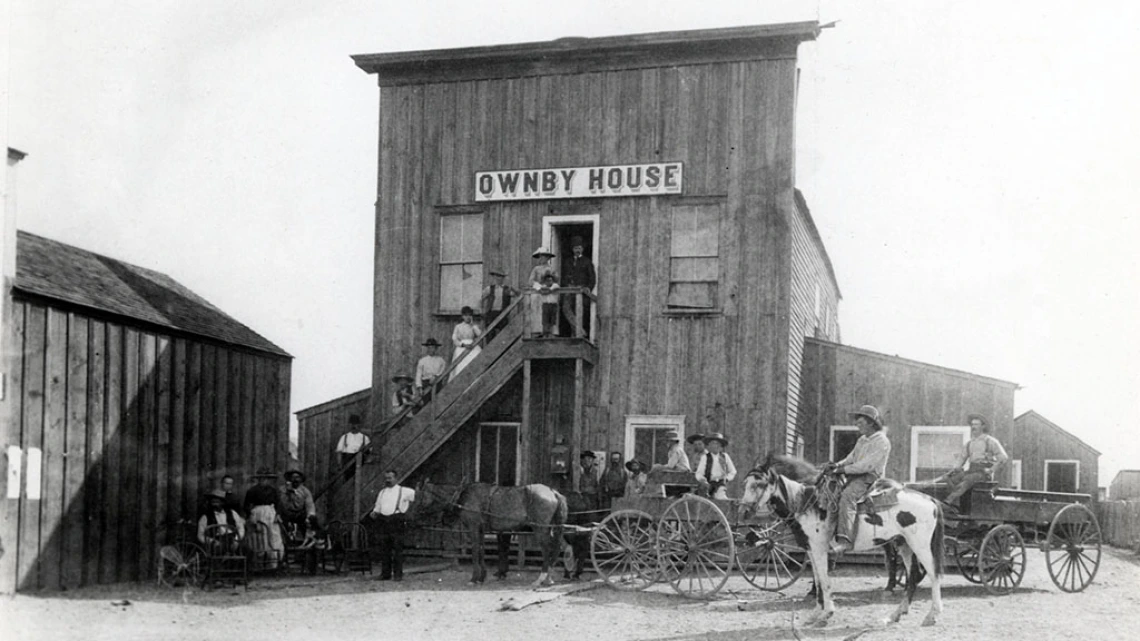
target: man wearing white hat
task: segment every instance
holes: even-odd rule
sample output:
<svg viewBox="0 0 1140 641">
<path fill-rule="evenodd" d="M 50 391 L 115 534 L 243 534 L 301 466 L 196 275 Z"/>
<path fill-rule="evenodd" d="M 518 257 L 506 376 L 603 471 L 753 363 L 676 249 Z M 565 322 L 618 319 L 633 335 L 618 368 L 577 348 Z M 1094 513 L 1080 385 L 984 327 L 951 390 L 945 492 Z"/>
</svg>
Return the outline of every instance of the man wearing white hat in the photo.
<svg viewBox="0 0 1140 641">
<path fill-rule="evenodd" d="M 848 415 L 854 418 L 861 435 L 850 454 L 842 460 L 824 465 L 824 471 L 846 475 L 846 483 L 840 497 L 838 506 L 835 539 L 831 550 L 838 555 L 851 549 L 856 515 L 856 503 L 873 483 L 884 475 L 892 445 L 883 431 L 879 410 L 872 405 L 865 405 Z"/>
</svg>

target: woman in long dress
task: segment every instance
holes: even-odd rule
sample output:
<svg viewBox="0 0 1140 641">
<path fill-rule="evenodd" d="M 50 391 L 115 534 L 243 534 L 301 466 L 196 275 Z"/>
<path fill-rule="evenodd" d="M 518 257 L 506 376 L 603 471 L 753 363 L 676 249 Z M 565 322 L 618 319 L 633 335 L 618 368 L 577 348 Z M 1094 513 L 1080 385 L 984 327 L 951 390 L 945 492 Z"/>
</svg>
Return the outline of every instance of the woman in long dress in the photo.
<svg viewBox="0 0 1140 641">
<path fill-rule="evenodd" d="M 553 267 L 549 264 L 554 255 L 545 247 L 540 247 L 531 255 L 538 260 L 530 273 L 528 286 L 530 290 L 535 291 L 543 288 L 543 279 L 548 274 L 554 275 Z M 541 336 L 544 332 L 542 314 L 542 296 L 535 293 L 528 296 L 527 300 L 529 317 L 528 321 L 529 331 L 532 336 Z M 557 333 L 557 324 L 555 324 L 555 333 Z"/>
<path fill-rule="evenodd" d="M 472 307 L 464 306 L 461 311 L 463 320 L 455 326 L 452 336 L 454 351 L 452 361 L 459 361 L 450 375 L 449 380 L 453 379 L 463 369 L 481 352 L 481 347 L 475 343 L 482 334 L 482 330 L 474 324 Z"/>
</svg>

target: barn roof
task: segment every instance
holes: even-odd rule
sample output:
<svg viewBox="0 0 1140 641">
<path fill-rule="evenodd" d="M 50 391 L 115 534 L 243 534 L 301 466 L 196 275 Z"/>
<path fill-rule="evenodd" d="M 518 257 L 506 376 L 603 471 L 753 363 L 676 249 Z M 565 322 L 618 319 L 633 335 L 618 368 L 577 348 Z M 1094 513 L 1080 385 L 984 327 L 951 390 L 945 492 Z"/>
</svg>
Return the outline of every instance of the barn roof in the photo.
<svg viewBox="0 0 1140 641">
<path fill-rule="evenodd" d="M 795 58 L 797 44 L 817 38 L 821 28 L 817 21 L 588 38 L 572 37 L 543 42 L 447 49 L 354 55 L 352 59 L 359 68 L 377 76 L 380 86 L 431 83 L 659 67 L 680 64 L 703 64 L 746 60 Z"/>
<path fill-rule="evenodd" d="M 1071 433 L 1057 425 L 1040 414 L 1033 410 L 1029 410 L 1014 418 L 1015 424 L 1022 423 L 1030 418 L 1034 418 L 1038 423 L 1046 426 L 1075 441 L 1080 445 L 1099 456 L 1101 452 L 1092 447 Z"/>
<path fill-rule="evenodd" d="M 1005 380 L 932 364 L 852 346 L 814 337 L 809 336 L 805 337 L 805 343 L 814 343 L 840 350 L 920 368 L 937 371 L 949 375 L 983 381 L 1002 386 L 1015 388 L 1019 387 L 1017 383 Z"/>
<path fill-rule="evenodd" d="M 17 239 L 17 270 L 14 288 L 22 293 L 62 302 L 164 328 L 291 358 L 287 352 L 205 300 L 167 275 L 20 230 Z"/>
</svg>

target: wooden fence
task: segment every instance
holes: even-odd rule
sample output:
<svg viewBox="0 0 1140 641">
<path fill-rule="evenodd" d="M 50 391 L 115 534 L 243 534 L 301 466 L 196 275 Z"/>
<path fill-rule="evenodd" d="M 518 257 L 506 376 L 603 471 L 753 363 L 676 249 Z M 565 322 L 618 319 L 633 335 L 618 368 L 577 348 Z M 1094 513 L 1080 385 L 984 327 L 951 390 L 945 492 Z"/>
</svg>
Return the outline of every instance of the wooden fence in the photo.
<svg viewBox="0 0 1140 641">
<path fill-rule="evenodd" d="M 1099 502 L 1098 515 L 1104 541 L 1114 546 L 1129 548 L 1140 552 L 1140 500 Z"/>
</svg>

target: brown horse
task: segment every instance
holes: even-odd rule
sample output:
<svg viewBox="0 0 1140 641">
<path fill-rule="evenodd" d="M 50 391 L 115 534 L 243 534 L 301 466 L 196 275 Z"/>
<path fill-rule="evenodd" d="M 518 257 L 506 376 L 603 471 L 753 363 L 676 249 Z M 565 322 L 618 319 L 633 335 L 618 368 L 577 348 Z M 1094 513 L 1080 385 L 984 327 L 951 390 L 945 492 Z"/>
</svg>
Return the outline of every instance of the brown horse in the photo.
<svg viewBox="0 0 1140 641">
<path fill-rule="evenodd" d="M 442 494 L 428 482 L 424 482 L 418 490 L 409 517 L 412 521 L 421 521 L 432 513 L 454 514 L 458 511 L 458 519 L 466 529 L 473 556 L 472 584 L 482 584 L 486 577 L 483 546 L 484 533 L 491 532 L 497 534 L 499 564 L 496 578 L 506 578 L 509 566 L 508 550 L 513 532 L 531 531 L 538 540 L 543 554 L 542 572 L 533 585 L 553 585 L 550 571 L 561 550 L 562 533 L 568 511 L 566 500 L 560 493 L 545 485 L 535 484 L 518 487 L 503 487 L 480 483 L 461 486 L 457 492 L 448 496 Z"/>
</svg>

